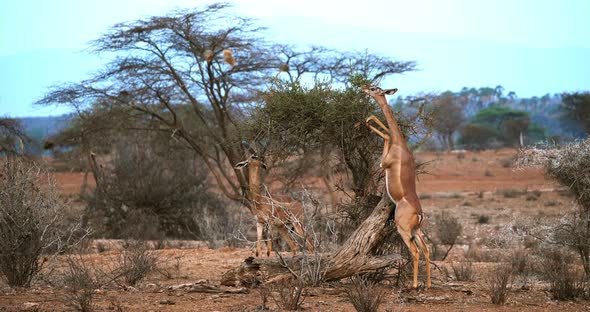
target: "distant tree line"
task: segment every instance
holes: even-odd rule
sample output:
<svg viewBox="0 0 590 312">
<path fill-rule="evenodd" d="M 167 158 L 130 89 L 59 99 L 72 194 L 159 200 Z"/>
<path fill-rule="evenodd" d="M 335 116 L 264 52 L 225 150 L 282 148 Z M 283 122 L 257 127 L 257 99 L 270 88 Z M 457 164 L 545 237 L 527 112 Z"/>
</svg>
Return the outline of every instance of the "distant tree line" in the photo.
<svg viewBox="0 0 590 312">
<path fill-rule="evenodd" d="M 464 88 L 458 92 L 447 91 L 435 96 L 431 108 L 433 112 L 433 127 L 435 134 L 435 139 L 432 143 L 431 148 L 440 148 L 451 150 L 457 147 L 468 149 L 478 149 L 521 146 L 528 145 L 541 141 L 564 142 L 587 136 L 589 130 L 590 116 L 589 110 L 590 104 L 589 93 L 558 94 L 527 98 L 518 98 L 513 91 L 504 96 L 502 85 L 495 88 Z"/>
</svg>

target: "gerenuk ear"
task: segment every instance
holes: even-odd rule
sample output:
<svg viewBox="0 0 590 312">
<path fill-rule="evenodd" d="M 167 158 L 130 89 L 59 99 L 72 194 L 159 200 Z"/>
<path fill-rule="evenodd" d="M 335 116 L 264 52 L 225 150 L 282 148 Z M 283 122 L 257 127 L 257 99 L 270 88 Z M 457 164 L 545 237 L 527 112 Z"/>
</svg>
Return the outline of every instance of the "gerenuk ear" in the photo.
<svg viewBox="0 0 590 312">
<path fill-rule="evenodd" d="M 383 93 L 387 95 L 391 95 L 395 94 L 398 90 L 397 88 L 392 88 L 394 89 L 389 89 L 383 90 Z"/>
<path fill-rule="evenodd" d="M 240 162 L 239 162 L 235 164 L 234 168 L 239 169 L 247 166 L 248 164 L 248 160 Z"/>
</svg>

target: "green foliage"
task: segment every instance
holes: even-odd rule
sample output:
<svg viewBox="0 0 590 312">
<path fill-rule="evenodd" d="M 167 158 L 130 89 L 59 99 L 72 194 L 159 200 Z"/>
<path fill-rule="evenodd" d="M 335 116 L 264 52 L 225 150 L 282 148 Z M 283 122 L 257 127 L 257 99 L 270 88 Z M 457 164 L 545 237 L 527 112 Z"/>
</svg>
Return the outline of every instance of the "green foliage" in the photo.
<svg viewBox="0 0 590 312">
<path fill-rule="evenodd" d="M 369 179 L 380 148 L 379 138 L 375 135 L 371 135 L 364 123 L 366 118 L 376 107 L 366 96 L 357 89 L 350 87 L 343 90 L 336 90 L 323 83 L 317 83 L 311 87 L 304 87 L 298 82 L 290 83 L 274 80 L 269 91 L 263 95 L 265 105 L 259 108 L 249 124 L 249 130 L 269 141 L 269 151 L 276 158 L 282 159 L 299 152 L 313 154 L 328 153 L 334 149 L 338 150 L 348 168 L 352 171 L 355 185 L 357 189 L 364 189 Z"/>
<path fill-rule="evenodd" d="M 327 85 L 317 84 L 310 88 L 306 88 L 298 82 L 290 83 L 278 80 L 273 80 L 270 90 L 263 95 L 265 105 L 256 112 L 253 120 L 249 121 L 250 130 L 264 133 L 263 137 L 270 139 L 276 153 L 286 157 L 295 150 L 302 148 L 317 148 L 325 139 L 321 134 L 326 127 L 326 122 L 332 108 L 329 103 L 331 92 Z"/>
<path fill-rule="evenodd" d="M 517 146 L 520 141 L 520 134 L 527 136 L 528 140 L 544 137 L 542 129 L 537 125 L 533 125 L 528 112 L 519 110 L 512 109 L 508 107 L 499 105 L 492 106 L 479 110 L 470 123 L 462 128 L 460 142 L 471 148 L 478 148 L 506 146 Z"/>
<path fill-rule="evenodd" d="M 585 130 L 587 134 L 590 133 L 590 92 L 575 92 L 577 93 L 564 94 L 562 99 L 564 114 L 562 122 L 567 123 L 573 122 L 572 121 L 580 126 Z"/>
<path fill-rule="evenodd" d="M 493 127 L 489 125 L 485 124 L 478 124 L 472 123 L 463 126 L 460 131 L 459 143 L 463 145 L 469 149 L 483 149 L 491 145 L 493 141 L 500 136 L 498 131 Z"/>
<path fill-rule="evenodd" d="M 524 111 L 515 110 L 504 106 L 495 105 L 478 111 L 478 112 L 473 119 L 472 123 L 489 124 L 495 127 L 500 130 L 505 122 L 512 120 L 520 120 L 529 117 L 528 113 Z"/>
<path fill-rule="evenodd" d="M 433 123 L 433 129 L 438 133 L 439 138 L 449 151 L 454 149 L 453 135 L 460 127 L 464 120 L 463 110 L 457 98 L 450 92 L 445 92 L 436 98 L 432 109 Z"/>
</svg>

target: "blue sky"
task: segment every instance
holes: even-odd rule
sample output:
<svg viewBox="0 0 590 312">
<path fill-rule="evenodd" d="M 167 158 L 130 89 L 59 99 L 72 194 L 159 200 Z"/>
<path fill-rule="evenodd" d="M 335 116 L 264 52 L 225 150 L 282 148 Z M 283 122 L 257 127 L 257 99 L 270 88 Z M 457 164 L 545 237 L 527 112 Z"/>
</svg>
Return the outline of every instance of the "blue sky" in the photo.
<svg viewBox="0 0 590 312">
<path fill-rule="evenodd" d="M 296 1 L 245 0 L 234 2 L 237 14 L 259 18 L 259 24 L 268 27 L 267 36 L 272 41 L 304 46 L 319 45 L 345 50 L 367 51 L 402 60 L 416 60 L 420 70 L 386 80 L 387 86 L 398 87 L 401 96 L 424 92 L 457 91 L 464 86 L 477 87 L 503 85 L 507 91 L 514 91 L 521 97 L 576 91 L 590 90 L 590 44 L 587 19 L 590 14 L 590 1 L 580 0 L 549 1 L 545 0 L 490 0 L 338 1 L 302 0 Z M 88 41 L 95 39 L 113 24 L 152 15 L 162 15 L 177 7 L 193 7 L 212 2 L 193 0 L 113 0 L 91 1 L 57 0 L 6 1 L 0 5 L 0 116 L 14 117 L 64 114 L 64 109 L 35 107 L 31 104 L 42 96 L 52 84 L 81 80 L 101 65 L 101 59 L 84 51 Z"/>
</svg>

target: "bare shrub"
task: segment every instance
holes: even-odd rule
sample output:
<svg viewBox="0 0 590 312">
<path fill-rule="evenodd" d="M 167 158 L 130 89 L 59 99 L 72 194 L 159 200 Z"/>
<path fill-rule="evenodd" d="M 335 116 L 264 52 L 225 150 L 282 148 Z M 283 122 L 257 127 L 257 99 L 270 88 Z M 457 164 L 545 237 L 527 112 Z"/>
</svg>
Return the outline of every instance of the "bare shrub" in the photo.
<svg viewBox="0 0 590 312">
<path fill-rule="evenodd" d="M 569 251 L 562 248 L 543 248 L 540 250 L 541 260 L 538 268 L 543 278 L 550 283 L 550 292 L 553 298 L 557 300 L 570 300 L 586 296 L 589 284 L 585 280 L 583 272 L 577 268 L 575 257 Z"/>
<path fill-rule="evenodd" d="M 488 224 L 490 219 L 491 218 L 487 215 L 479 215 L 477 221 L 478 224 Z"/>
<path fill-rule="evenodd" d="M 473 266 L 471 261 L 462 261 L 457 263 L 453 262 L 452 266 L 453 272 L 457 281 L 473 281 L 474 279 L 474 273 Z"/>
<path fill-rule="evenodd" d="M 96 188 L 93 194 L 83 197 L 88 203 L 88 211 L 98 235 L 111 238 L 154 240 L 168 238 L 208 240 L 209 236 L 224 231 L 210 231 L 214 223 L 221 223 L 229 220 L 224 207 L 218 197 L 208 192 L 205 182 L 204 169 L 195 160 L 195 156 L 167 136 L 159 134 L 146 134 L 123 133 L 113 145 L 109 154 L 93 157 L 93 170 L 96 177 Z"/>
<path fill-rule="evenodd" d="M 155 270 L 157 264 L 159 259 L 157 252 L 149 250 L 148 246 L 144 241 L 134 240 L 129 240 L 124 245 L 124 249 L 118 259 L 117 267 L 114 273 L 114 280 L 121 280 L 124 286 L 135 286 L 151 272 Z"/>
<path fill-rule="evenodd" d="M 285 210 L 287 217 L 283 225 L 289 228 L 288 234 L 293 241 L 302 252 L 299 258 L 298 264 L 290 265 L 283 259 L 281 254 L 275 249 L 277 256 L 281 259 L 283 266 L 289 266 L 290 271 L 307 286 L 317 286 L 324 281 L 324 276 L 329 266 L 328 257 L 329 252 L 334 250 L 338 245 L 338 236 L 336 228 L 336 222 L 333 217 L 323 215 L 321 212 L 326 210 L 319 200 L 309 190 L 305 190 L 297 196 L 303 210 L 302 223 L 292 211 Z M 289 223 L 297 223 L 302 224 L 302 233 L 296 232 Z M 312 248 L 314 253 L 309 253 Z"/>
<path fill-rule="evenodd" d="M 365 197 L 356 197 L 352 202 L 340 204 L 338 207 L 339 222 L 337 224 L 338 242 L 343 243 L 358 226 L 369 216 L 373 209 L 380 201 L 381 197 L 373 195 L 369 195 Z"/>
<path fill-rule="evenodd" d="M 512 270 L 510 266 L 504 265 L 500 265 L 493 270 L 488 278 L 489 292 L 491 300 L 493 304 L 502 305 L 506 303 L 508 294 L 508 286 L 511 281 L 512 277 Z"/>
<path fill-rule="evenodd" d="M 74 245 L 86 232 L 80 231 L 79 223 L 69 224 L 68 209 L 65 203 L 59 196 L 55 186 L 55 181 L 36 163 L 13 157 L 8 157 L 0 161 L 0 272 L 11 287 L 29 287 L 33 278 L 37 275 L 50 256 L 64 251 Z"/>
<path fill-rule="evenodd" d="M 288 279 L 288 280 L 276 283 L 271 284 L 270 288 L 271 290 L 271 295 L 273 299 L 277 305 L 281 310 L 287 310 L 291 311 L 295 310 L 299 310 L 304 301 L 305 297 L 304 293 L 305 286 L 305 282 L 299 279 Z"/>
<path fill-rule="evenodd" d="M 515 162 L 515 158 L 513 157 L 506 157 L 508 158 L 503 158 L 499 160 L 499 164 L 500 163 L 502 167 L 506 168 L 510 168 L 514 163 Z"/>
<path fill-rule="evenodd" d="M 0 118 L 0 156 L 9 155 L 13 156 L 16 155 L 21 155 L 25 153 L 24 148 L 24 142 L 30 143 L 32 140 L 26 135 L 20 120 L 11 118 Z"/>
<path fill-rule="evenodd" d="M 448 193 L 447 198 L 449 198 L 456 199 L 464 197 L 463 196 L 463 195 L 457 192 L 453 192 L 449 194 Z"/>
<path fill-rule="evenodd" d="M 109 303 L 108 310 L 118 312 L 122 312 L 126 311 L 124 305 L 119 301 L 115 298 L 111 298 L 109 301 Z"/>
<path fill-rule="evenodd" d="M 262 285 L 258 288 L 258 292 L 260 300 L 260 306 L 258 306 L 258 310 L 267 310 L 269 309 L 267 305 L 268 303 L 269 297 L 271 296 L 271 292 L 269 288 L 264 285 Z"/>
<path fill-rule="evenodd" d="M 497 191 L 496 192 L 497 195 L 501 195 L 506 198 L 516 198 L 522 195 L 523 193 L 524 192 L 519 190 L 513 189 L 501 189 Z"/>
<path fill-rule="evenodd" d="M 480 247 L 480 245 L 473 243 L 471 243 L 468 248 L 468 249 L 465 253 L 465 258 L 471 261 L 476 262 L 497 262 L 497 254 L 491 252 L 490 250 L 486 249 L 485 250 Z"/>
<path fill-rule="evenodd" d="M 338 247 L 338 235 L 336 221 L 334 216 L 322 214 L 322 211 L 327 211 L 326 207 L 322 205 L 315 195 L 307 190 L 304 190 L 301 197 L 301 202 L 304 208 L 305 214 L 305 221 L 303 229 L 304 232 L 303 237 L 295 237 L 302 248 L 306 241 L 310 242 L 315 252 L 311 254 L 303 247 L 303 256 L 301 262 L 301 277 L 306 283 L 306 285 L 317 286 L 324 280 L 324 276 L 328 268 L 328 260 L 326 255 L 334 250 Z"/>
<path fill-rule="evenodd" d="M 345 288 L 345 292 L 348 299 L 353 305 L 356 311 L 363 312 L 376 312 L 384 300 L 385 292 L 383 289 L 378 287 L 378 283 L 373 281 L 370 279 L 363 276 L 354 276 L 349 278 L 350 284 Z"/>
<path fill-rule="evenodd" d="M 533 201 L 537 200 L 541 197 L 542 193 L 540 190 L 533 190 L 533 191 L 527 194 L 526 200 L 529 201 Z"/>
<path fill-rule="evenodd" d="M 448 246 L 445 253 L 440 260 L 444 261 L 455 244 L 458 238 L 462 232 L 462 227 L 457 218 L 452 216 L 445 212 L 441 214 L 435 216 L 435 222 L 436 226 L 435 229 L 437 236 L 438 243 L 444 245 Z M 437 255 L 436 251 L 438 248 L 435 243 L 435 252 L 432 254 Z"/>
<path fill-rule="evenodd" d="M 97 277 L 96 271 L 80 258 L 68 257 L 67 260 L 68 269 L 65 274 L 64 278 L 65 294 L 65 304 L 81 312 L 89 312 L 94 310 L 94 306 L 93 302 L 95 289 L 99 288 L 101 283 Z"/>
<path fill-rule="evenodd" d="M 558 150 L 553 146 L 545 146 L 522 150 L 518 154 L 517 164 L 521 167 L 543 165 L 547 175 L 553 178 L 568 189 L 573 194 L 577 201 L 577 211 L 567 216 L 556 225 L 549 239 L 563 246 L 567 246 L 578 253 L 582 261 L 582 265 L 587 279 L 590 275 L 590 170 L 590 138 L 560 146 Z M 549 202 L 544 205 L 548 206 Z"/>
<path fill-rule="evenodd" d="M 528 253 L 525 249 L 520 248 L 512 252 L 510 256 L 509 255 L 509 260 L 513 274 L 522 278 L 525 287 L 529 276 L 531 275 L 532 271 L 530 260 Z"/>
</svg>

